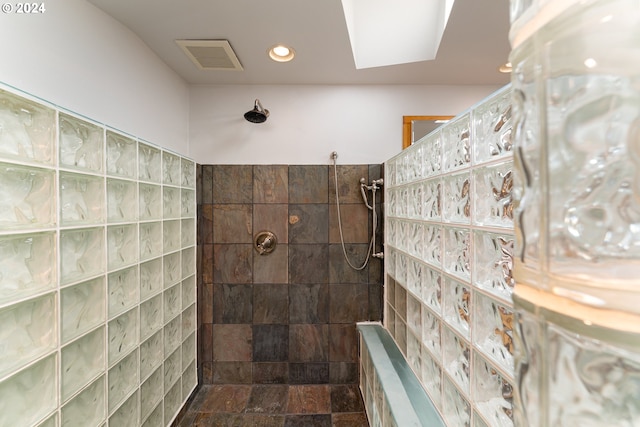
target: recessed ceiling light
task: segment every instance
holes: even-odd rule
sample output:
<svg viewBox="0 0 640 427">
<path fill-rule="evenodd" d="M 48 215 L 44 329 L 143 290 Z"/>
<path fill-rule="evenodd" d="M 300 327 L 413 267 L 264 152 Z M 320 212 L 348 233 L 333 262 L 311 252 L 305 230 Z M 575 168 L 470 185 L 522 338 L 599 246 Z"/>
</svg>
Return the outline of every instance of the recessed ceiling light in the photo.
<svg viewBox="0 0 640 427">
<path fill-rule="evenodd" d="M 499 67 L 499 72 L 504 73 L 511 73 L 512 71 L 512 64 L 509 62 L 507 62 Z"/>
<path fill-rule="evenodd" d="M 287 62 L 292 60 L 295 55 L 295 51 L 290 47 L 281 44 L 271 47 L 268 51 L 269 57 L 273 60 L 279 62 Z"/>
</svg>

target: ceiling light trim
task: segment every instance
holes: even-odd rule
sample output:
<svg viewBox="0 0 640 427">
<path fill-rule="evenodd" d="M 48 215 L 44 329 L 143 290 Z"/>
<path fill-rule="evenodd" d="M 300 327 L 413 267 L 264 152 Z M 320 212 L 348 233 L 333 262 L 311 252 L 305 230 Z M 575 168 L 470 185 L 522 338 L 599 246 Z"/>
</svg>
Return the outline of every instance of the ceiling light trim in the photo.
<svg viewBox="0 0 640 427">
<path fill-rule="evenodd" d="M 212 71 L 243 71 L 243 68 L 235 52 L 231 46 L 228 40 L 219 39 L 215 40 L 174 40 L 187 56 L 200 70 Z"/>
</svg>

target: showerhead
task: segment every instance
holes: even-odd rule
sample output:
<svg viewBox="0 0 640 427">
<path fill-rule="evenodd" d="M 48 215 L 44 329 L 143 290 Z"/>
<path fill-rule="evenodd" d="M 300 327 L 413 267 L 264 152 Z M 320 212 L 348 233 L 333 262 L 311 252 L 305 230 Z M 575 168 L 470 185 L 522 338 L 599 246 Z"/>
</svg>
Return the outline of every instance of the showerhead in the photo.
<svg viewBox="0 0 640 427">
<path fill-rule="evenodd" d="M 259 100 L 255 99 L 254 108 L 250 111 L 249 111 L 244 114 L 244 118 L 248 121 L 254 123 L 262 123 L 266 121 L 269 115 L 269 111 L 263 108 Z"/>
</svg>

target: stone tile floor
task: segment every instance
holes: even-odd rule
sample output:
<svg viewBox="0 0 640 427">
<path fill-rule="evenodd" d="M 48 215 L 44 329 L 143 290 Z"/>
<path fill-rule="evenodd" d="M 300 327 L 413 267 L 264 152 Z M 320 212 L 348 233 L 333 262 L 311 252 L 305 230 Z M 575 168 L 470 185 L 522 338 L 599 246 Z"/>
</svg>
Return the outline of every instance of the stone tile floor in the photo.
<svg viewBox="0 0 640 427">
<path fill-rule="evenodd" d="M 174 425 L 178 427 L 331 427 L 368 427 L 361 394 L 357 385 L 291 385 L 275 384 L 273 385 L 203 385 L 198 389 L 188 405 L 182 412 L 182 416 Z"/>
</svg>

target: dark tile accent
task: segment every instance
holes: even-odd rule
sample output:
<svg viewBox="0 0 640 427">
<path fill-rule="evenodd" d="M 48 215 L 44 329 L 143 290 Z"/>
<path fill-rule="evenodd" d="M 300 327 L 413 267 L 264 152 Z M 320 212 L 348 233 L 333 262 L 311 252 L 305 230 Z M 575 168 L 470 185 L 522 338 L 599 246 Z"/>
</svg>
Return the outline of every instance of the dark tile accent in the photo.
<svg viewBox="0 0 640 427">
<path fill-rule="evenodd" d="M 329 325 L 329 360 L 332 362 L 358 362 L 358 336 L 355 324 L 351 323 L 349 324 L 333 324 Z"/>
<path fill-rule="evenodd" d="M 213 361 L 252 361 L 252 332 L 251 325 L 235 324 L 225 325 L 227 324 L 213 324 Z"/>
<path fill-rule="evenodd" d="M 289 354 L 289 325 L 253 325 L 253 362 L 283 362 L 288 360 Z"/>
<path fill-rule="evenodd" d="M 289 203 L 328 203 L 328 166 L 318 165 L 291 165 L 289 168 Z"/>
<path fill-rule="evenodd" d="M 384 268 L 384 259 L 372 258 L 368 264 L 369 278 L 368 283 L 373 284 L 378 284 L 382 285 L 384 282 L 384 276 L 383 272 Z"/>
<path fill-rule="evenodd" d="M 284 165 L 256 165 L 254 168 L 253 203 L 288 203 L 288 166 Z"/>
<path fill-rule="evenodd" d="M 213 203 L 213 165 L 203 165 L 202 168 L 202 204 L 208 204 Z"/>
<path fill-rule="evenodd" d="M 206 205 L 201 205 L 201 214 L 199 219 L 198 230 L 199 235 L 201 243 L 205 244 L 209 244 L 214 243 L 213 238 L 213 205 L 209 204 L 204 204 Z"/>
<path fill-rule="evenodd" d="M 202 246 L 202 261 L 200 267 L 200 273 L 203 283 L 213 283 L 214 279 L 214 245 L 206 244 Z"/>
<path fill-rule="evenodd" d="M 289 376 L 288 373 L 289 365 L 285 362 L 265 362 L 261 363 L 253 363 L 253 384 L 284 384 L 288 383 Z"/>
<path fill-rule="evenodd" d="M 248 385 L 241 386 L 237 385 L 214 385 L 212 386 L 204 386 L 202 392 L 205 397 L 198 411 L 209 413 L 240 413 L 244 411 L 248 402 L 252 387 Z"/>
<path fill-rule="evenodd" d="M 290 363 L 289 368 L 289 384 L 325 384 L 329 383 L 329 363 Z"/>
<path fill-rule="evenodd" d="M 285 422 L 284 427 L 331 427 L 331 414 L 315 414 L 313 415 L 287 415 L 285 418 Z"/>
<path fill-rule="evenodd" d="M 288 385 L 254 385 L 246 408 L 246 413 L 258 413 L 281 414 L 286 412 L 288 397 Z"/>
<path fill-rule="evenodd" d="M 253 285 L 235 284 L 214 284 L 214 295 L 213 318 L 214 323 L 237 324 L 241 324 L 252 323 L 253 309 Z"/>
<path fill-rule="evenodd" d="M 368 421 L 364 412 L 359 413 L 337 413 L 332 415 L 332 427 L 369 427 Z"/>
<path fill-rule="evenodd" d="M 299 244 L 297 245 L 289 244 L 289 283 L 296 283 L 300 284 L 307 283 L 328 283 L 328 245 L 324 244 Z"/>
<path fill-rule="evenodd" d="M 289 285 L 289 292 L 290 301 L 289 310 L 289 322 L 293 324 L 308 323 L 327 323 L 329 319 L 329 289 L 327 284 L 304 284 L 302 285 Z"/>
<path fill-rule="evenodd" d="M 320 414 L 331 413 L 331 395 L 330 386 L 326 385 L 291 385 L 289 389 L 288 407 L 287 412 L 293 414 Z"/>
<path fill-rule="evenodd" d="M 369 285 L 369 320 L 376 321 L 381 321 L 383 317 L 383 285 L 374 283 Z"/>
<path fill-rule="evenodd" d="M 213 206 L 213 216 L 215 219 L 213 226 L 213 231 L 214 243 L 253 243 L 252 230 L 253 232 L 252 219 L 252 205 L 248 204 L 218 204 Z"/>
<path fill-rule="evenodd" d="M 295 205 L 289 205 L 289 243 L 328 243 L 329 239 L 328 228 L 329 224 L 328 213 L 328 204 L 297 204 Z"/>
<path fill-rule="evenodd" d="M 329 275 L 330 283 L 338 283 L 342 284 L 353 283 L 359 283 L 363 284 L 368 283 L 368 264 L 363 270 L 356 270 L 349 265 L 349 262 L 358 269 L 362 266 L 367 257 L 368 248 L 368 244 L 345 244 L 345 248 L 349 261 L 348 263 L 344 256 L 343 249 L 341 244 L 330 244 L 329 249 L 330 266 Z"/>
<path fill-rule="evenodd" d="M 252 283 L 252 272 L 251 268 L 252 264 L 253 248 L 251 244 L 219 244 L 214 246 L 214 258 L 213 283 Z"/>
<path fill-rule="evenodd" d="M 367 185 L 371 184 L 368 171 L 368 165 L 337 165 L 339 201 L 341 203 L 359 203 L 364 205 L 360 190 L 360 179 L 364 178 Z M 329 204 L 336 204 L 335 191 L 335 186 L 334 167 L 330 166 L 328 183 L 329 195 Z M 371 198 L 368 199 L 370 204 Z M 368 195 L 370 198 L 370 191 Z"/>
<path fill-rule="evenodd" d="M 289 337 L 289 360 L 293 362 L 325 362 L 329 360 L 329 336 L 329 329 L 328 325 L 311 324 L 293 324 L 289 326 L 290 330 Z"/>
<path fill-rule="evenodd" d="M 330 365 L 330 383 L 335 384 L 357 384 L 359 380 L 359 363 L 341 362 L 331 362 Z"/>
<path fill-rule="evenodd" d="M 252 384 L 252 366 L 251 362 L 214 362 L 212 365 L 212 384 Z"/>
<path fill-rule="evenodd" d="M 202 323 L 213 323 L 213 316 L 214 294 L 214 285 L 210 283 L 200 285 L 201 290 L 200 297 L 198 301 L 198 306 L 201 313 L 202 319 Z"/>
<path fill-rule="evenodd" d="M 241 414 L 223 413 L 213 414 L 201 413 L 197 418 L 193 427 L 284 427 L 285 415 L 260 414 Z"/>
<path fill-rule="evenodd" d="M 331 386 L 331 412 L 360 412 L 364 411 L 364 406 L 358 385 L 335 385 Z"/>
<path fill-rule="evenodd" d="M 208 323 L 204 323 L 200 329 L 200 338 L 199 342 L 201 351 L 200 356 L 202 361 L 213 361 L 213 325 Z"/>
<path fill-rule="evenodd" d="M 211 384 L 215 383 L 213 378 L 214 376 L 213 372 L 214 372 L 213 362 L 207 361 L 201 361 L 202 379 L 202 384 Z"/>
<path fill-rule="evenodd" d="M 348 323 L 368 320 L 368 285 L 364 284 L 351 284 L 347 285 L 339 284 L 332 284 L 330 287 L 330 319 L 331 323 Z"/>
<path fill-rule="evenodd" d="M 274 251 L 268 254 L 261 255 L 254 251 L 253 262 L 253 283 L 287 283 L 288 279 L 288 244 L 278 243 Z"/>
<path fill-rule="evenodd" d="M 344 204 L 340 203 L 340 220 L 342 227 L 342 233 L 345 243 L 368 243 L 371 237 L 369 223 L 369 211 L 364 203 L 358 204 Z M 329 241 L 332 243 L 341 243 L 341 238 L 336 205 L 329 205 Z"/>
<path fill-rule="evenodd" d="M 200 164 L 196 163 L 196 205 L 198 206 L 202 204 L 203 203 L 202 199 L 203 185 L 203 166 Z"/>
<path fill-rule="evenodd" d="M 213 165 L 213 203 L 252 203 L 253 191 L 253 167 L 249 165 Z"/>
<path fill-rule="evenodd" d="M 289 227 L 288 223 L 289 205 L 285 204 L 253 204 L 253 231 L 254 237 L 258 232 L 267 230 L 273 232 L 276 236 L 279 245 L 288 243 L 288 231 Z"/>
<path fill-rule="evenodd" d="M 253 324 L 287 324 L 289 315 L 289 295 L 290 289 L 287 285 L 279 284 L 262 284 L 253 286 Z"/>
</svg>

